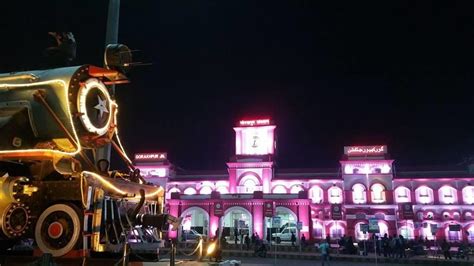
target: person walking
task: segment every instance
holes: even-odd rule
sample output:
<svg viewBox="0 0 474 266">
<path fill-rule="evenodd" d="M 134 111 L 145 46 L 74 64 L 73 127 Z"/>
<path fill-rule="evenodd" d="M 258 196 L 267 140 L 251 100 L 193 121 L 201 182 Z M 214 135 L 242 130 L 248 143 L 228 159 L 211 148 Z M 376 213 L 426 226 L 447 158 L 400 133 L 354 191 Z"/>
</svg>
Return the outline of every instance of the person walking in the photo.
<svg viewBox="0 0 474 266">
<path fill-rule="evenodd" d="M 323 240 L 323 241 L 319 246 L 319 247 L 321 254 L 321 264 L 322 266 L 326 265 L 326 261 L 328 266 L 330 265 L 329 262 L 329 245 L 327 241 L 328 240 Z"/>
<path fill-rule="evenodd" d="M 302 248 L 305 248 L 306 246 L 306 238 L 304 233 L 301 238 L 301 244 Z"/>
<path fill-rule="evenodd" d="M 291 243 L 293 247 L 295 247 L 296 237 L 294 233 L 292 231 L 291 234 Z"/>
<path fill-rule="evenodd" d="M 247 250 L 251 249 L 250 248 L 250 239 L 248 235 L 246 235 L 245 238 L 245 242 Z"/>
<path fill-rule="evenodd" d="M 236 246 L 238 243 L 238 229 L 236 228 L 234 228 L 234 242 Z"/>
<path fill-rule="evenodd" d="M 445 238 L 442 243 L 441 248 L 443 252 L 445 259 L 446 261 L 449 257 L 450 261 L 452 258 L 450 252 L 451 245 L 450 247 L 450 245 L 446 240 Z"/>
</svg>

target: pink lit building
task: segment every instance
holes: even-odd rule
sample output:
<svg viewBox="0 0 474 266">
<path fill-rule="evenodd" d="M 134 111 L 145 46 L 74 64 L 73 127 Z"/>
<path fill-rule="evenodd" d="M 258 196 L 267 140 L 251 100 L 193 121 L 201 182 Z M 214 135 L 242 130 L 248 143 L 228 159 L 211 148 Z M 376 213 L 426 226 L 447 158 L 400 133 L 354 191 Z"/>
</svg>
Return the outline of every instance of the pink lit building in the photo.
<svg viewBox="0 0 474 266">
<path fill-rule="evenodd" d="M 368 237 L 361 229 L 361 224 L 368 224 L 369 220 L 377 220 L 380 234 L 400 234 L 410 239 L 420 236 L 427 239 L 444 238 L 452 242 L 464 240 L 474 243 L 474 167 L 434 169 L 406 169 L 397 165 L 396 170 L 394 160 L 389 158 L 385 145 L 344 147 L 344 153 L 338 169 L 280 169 L 275 166 L 274 156 L 276 148 L 275 126 L 270 119 L 242 120 L 235 128 L 235 155 L 227 163 L 227 168 L 220 171 L 210 171 L 176 172 L 163 153 L 136 155 L 135 162 L 149 180 L 166 187 L 166 207 L 170 214 L 184 218 L 183 229 L 192 229 L 213 237 L 219 227 L 231 239 L 235 228 L 244 232 L 256 233 L 264 239 L 271 233 L 272 216 L 281 217 L 281 227 L 295 228 L 301 223 L 300 233 L 310 240 L 318 240 L 330 235 L 333 240 L 343 235 L 353 236 L 357 241 Z M 182 230 L 170 233 L 170 237 L 176 237 Z"/>
</svg>

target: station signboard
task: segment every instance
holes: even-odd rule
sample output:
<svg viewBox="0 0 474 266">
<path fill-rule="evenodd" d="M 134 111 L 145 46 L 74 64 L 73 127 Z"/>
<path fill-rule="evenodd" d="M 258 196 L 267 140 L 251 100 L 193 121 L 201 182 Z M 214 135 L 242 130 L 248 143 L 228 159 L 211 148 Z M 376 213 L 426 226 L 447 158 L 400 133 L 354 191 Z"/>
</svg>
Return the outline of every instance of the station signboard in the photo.
<svg viewBox="0 0 474 266">
<path fill-rule="evenodd" d="M 371 219 L 373 218 L 369 219 L 369 225 L 368 232 L 371 233 L 379 233 L 380 229 L 379 230 L 378 220 L 376 219 Z"/>
<path fill-rule="evenodd" d="M 280 228 L 281 226 L 281 217 L 277 216 L 274 216 L 272 220 L 272 228 Z"/>
<path fill-rule="evenodd" d="M 214 215 L 220 217 L 221 215 L 222 217 L 224 213 L 223 208 L 223 203 L 220 201 L 214 203 Z"/>
<path fill-rule="evenodd" d="M 342 208 L 341 204 L 332 204 L 331 207 L 331 216 L 332 220 L 342 220 Z"/>
<path fill-rule="evenodd" d="M 270 202 L 265 202 L 264 205 L 264 209 L 265 217 L 273 217 L 274 212 L 273 203 L 274 202 L 268 201 Z"/>
</svg>

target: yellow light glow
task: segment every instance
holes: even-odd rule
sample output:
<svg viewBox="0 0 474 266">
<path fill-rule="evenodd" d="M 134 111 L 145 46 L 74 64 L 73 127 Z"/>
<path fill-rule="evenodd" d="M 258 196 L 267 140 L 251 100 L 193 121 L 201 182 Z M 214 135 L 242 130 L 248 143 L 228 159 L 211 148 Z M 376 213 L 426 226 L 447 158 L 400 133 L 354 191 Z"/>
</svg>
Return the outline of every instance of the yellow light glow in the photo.
<svg viewBox="0 0 474 266">
<path fill-rule="evenodd" d="M 95 78 L 92 78 L 87 80 L 84 84 L 79 90 L 78 95 L 79 95 L 78 99 L 78 108 L 80 113 L 85 114 L 79 117 L 84 126 L 89 132 L 94 133 L 100 136 L 104 135 L 108 130 L 111 124 L 112 120 L 112 114 L 109 113 L 113 111 L 112 110 L 113 102 L 107 89 L 104 84 Z M 92 88 L 96 88 L 99 90 L 105 95 L 106 99 L 105 99 L 108 103 L 108 108 L 109 116 L 106 123 L 103 127 L 99 128 L 95 127 L 90 120 L 88 114 L 86 106 L 86 99 L 89 92 Z"/>
<path fill-rule="evenodd" d="M 51 153 L 63 156 L 73 156 L 79 153 L 82 149 L 76 130 L 75 130 L 70 107 L 69 100 L 65 101 L 68 113 L 71 126 L 73 133 L 75 144 L 77 148 L 74 152 L 67 152 L 55 150 L 47 149 L 28 149 L 18 150 L 0 151 L 0 157 L 2 153 L 3 154 L 12 154 L 19 153 L 26 154 L 43 153 L 47 156 L 51 151 Z M 0 88 L 4 88 L 31 87 L 36 86 L 47 85 L 53 83 L 60 83 L 65 91 L 65 95 L 69 95 L 69 90 L 66 84 L 66 82 L 60 79 L 53 79 L 53 80 L 23 84 L 0 84 Z"/>
<path fill-rule="evenodd" d="M 82 175 L 87 175 L 92 177 L 96 179 L 103 185 L 107 188 L 108 188 L 120 194 L 124 195 L 135 194 L 134 192 L 131 192 L 123 190 L 117 187 L 109 181 L 104 177 L 93 172 L 86 171 L 82 171 Z M 145 194 L 145 198 L 155 197 L 164 191 L 162 187 L 158 187 L 154 192 L 147 194 Z M 140 199 L 140 195 L 136 195 L 132 197 L 129 198 Z"/>
<path fill-rule="evenodd" d="M 216 244 L 217 243 L 214 242 L 210 243 L 207 249 L 207 253 L 208 257 L 210 255 L 212 255 L 216 248 Z"/>
</svg>

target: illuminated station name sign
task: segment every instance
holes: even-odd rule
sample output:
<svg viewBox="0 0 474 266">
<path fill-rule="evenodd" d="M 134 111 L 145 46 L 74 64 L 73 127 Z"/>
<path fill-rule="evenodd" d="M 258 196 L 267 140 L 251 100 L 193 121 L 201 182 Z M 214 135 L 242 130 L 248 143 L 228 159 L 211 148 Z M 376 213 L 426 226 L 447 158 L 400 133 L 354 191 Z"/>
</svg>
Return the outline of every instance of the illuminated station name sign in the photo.
<svg viewBox="0 0 474 266">
<path fill-rule="evenodd" d="M 257 119 L 255 120 L 240 120 L 239 123 L 240 126 L 259 126 L 270 125 L 270 119 Z"/>
<path fill-rule="evenodd" d="M 162 161 L 167 159 L 167 153 L 137 153 L 139 154 L 135 154 L 135 161 Z"/>
<path fill-rule="evenodd" d="M 373 146 L 348 146 L 344 147 L 344 154 L 350 156 L 372 156 L 383 155 L 387 153 L 387 146 L 385 145 L 377 145 Z"/>
</svg>

